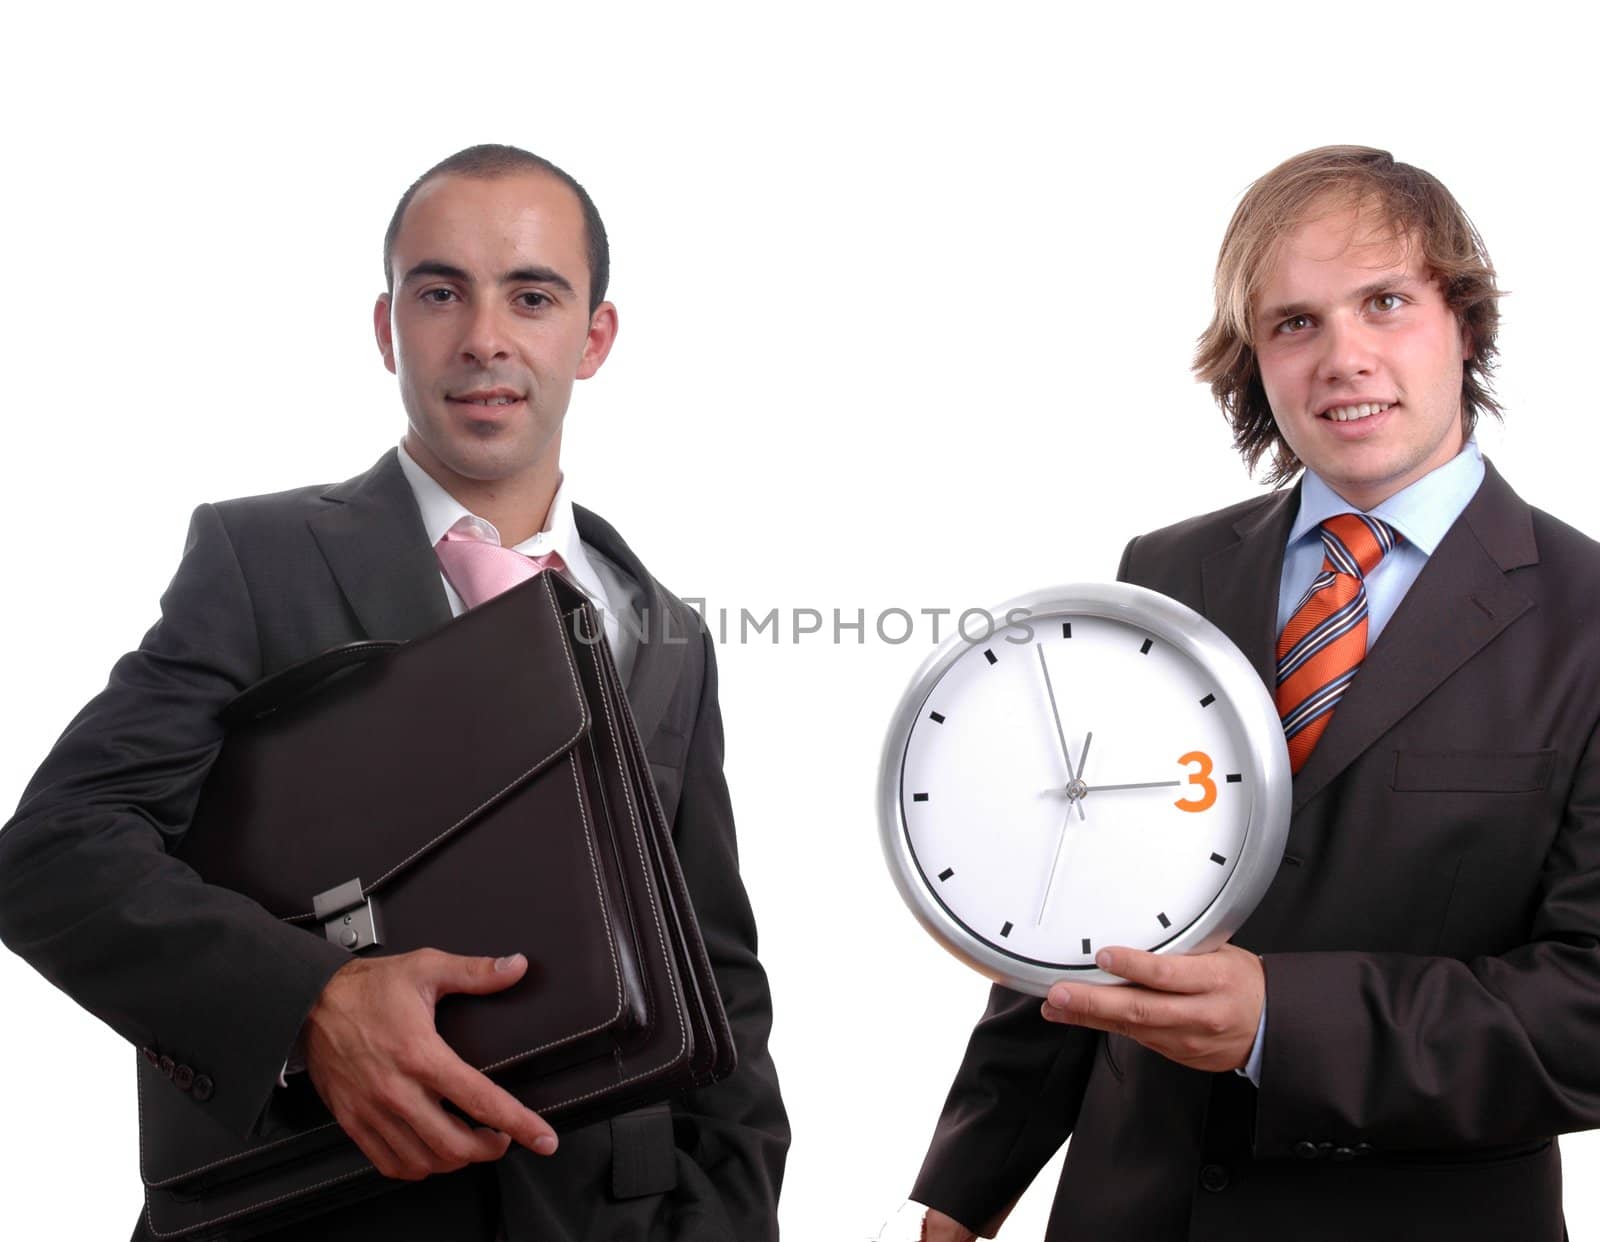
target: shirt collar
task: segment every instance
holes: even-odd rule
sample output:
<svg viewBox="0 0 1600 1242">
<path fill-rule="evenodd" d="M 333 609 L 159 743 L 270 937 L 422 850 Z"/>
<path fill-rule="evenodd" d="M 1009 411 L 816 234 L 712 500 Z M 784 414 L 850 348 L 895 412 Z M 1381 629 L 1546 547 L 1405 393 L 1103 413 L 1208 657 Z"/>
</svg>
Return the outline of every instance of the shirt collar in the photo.
<svg viewBox="0 0 1600 1242">
<path fill-rule="evenodd" d="M 1473 435 L 1455 457 L 1367 512 L 1383 520 L 1425 555 L 1430 555 L 1478 489 L 1485 472 L 1479 445 Z M 1287 538 L 1290 547 L 1331 516 L 1353 511 L 1353 506 L 1309 469 L 1302 480 L 1299 511 Z"/>
<path fill-rule="evenodd" d="M 606 597 L 600 580 L 579 536 L 563 473 L 541 530 L 515 546 L 514 550 L 530 557 L 558 552 L 567 568 L 569 578 L 603 610 Z M 415 496 L 430 546 L 436 545 L 446 532 L 464 517 L 474 522 L 489 542 L 501 544 L 500 534 L 493 524 L 468 510 L 414 460 L 402 443 L 398 449 L 399 464 Z"/>
</svg>

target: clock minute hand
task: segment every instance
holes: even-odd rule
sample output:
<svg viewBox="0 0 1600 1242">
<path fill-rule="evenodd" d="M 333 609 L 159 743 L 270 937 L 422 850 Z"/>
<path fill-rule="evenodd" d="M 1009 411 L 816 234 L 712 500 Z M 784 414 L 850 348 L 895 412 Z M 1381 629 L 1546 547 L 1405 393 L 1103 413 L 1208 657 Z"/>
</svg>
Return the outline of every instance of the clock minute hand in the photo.
<svg viewBox="0 0 1600 1242">
<path fill-rule="evenodd" d="M 1076 783 L 1078 778 L 1065 737 L 1049 671 L 1042 646 L 1036 646 L 1053 718 L 1061 749 L 1067 768 L 1070 782 Z M 1086 816 L 1080 798 L 1073 798 L 1081 820 Z M 1086 759 L 1088 743 L 1086 739 L 1084 755 Z"/>
<path fill-rule="evenodd" d="M 1178 780 L 1163 781 L 1110 784 L 1098 784 L 1086 787 L 1085 792 L 1089 793 L 1101 791 L 1173 787 L 1184 783 Z"/>
</svg>

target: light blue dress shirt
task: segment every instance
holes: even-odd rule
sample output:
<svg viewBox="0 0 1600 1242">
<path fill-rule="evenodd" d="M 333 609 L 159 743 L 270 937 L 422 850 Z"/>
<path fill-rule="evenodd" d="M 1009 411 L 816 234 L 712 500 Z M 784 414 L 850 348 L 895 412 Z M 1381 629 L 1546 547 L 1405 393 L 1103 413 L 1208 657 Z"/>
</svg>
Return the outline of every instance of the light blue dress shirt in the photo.
<svg viewBox="0 0 1600 1242">
<path fill-rule="evenodd" d="M 1366 512 L 1390 525 L 1402 538 L 1364 579 L 1368 605 L 1367 645 L 1369 652 L 1436 548 L 1478 489 L 1486 472 L 1479 447 L 1473 436 L 1454 458 Z M 1317 476 L 1307 471 L 1302 482 L 1299 509 L 1288 536 L 1280 586 L 1277 631 L 1281 633 L 1324 564 L 1324 550 L 1318 527 L 1325 520 L 1338 514 L 1358 511 Z M 1248 1060 L 1239 1072 L 1259 1087 L 1266 1020 L 1265 1006 Z"/>
</svg>

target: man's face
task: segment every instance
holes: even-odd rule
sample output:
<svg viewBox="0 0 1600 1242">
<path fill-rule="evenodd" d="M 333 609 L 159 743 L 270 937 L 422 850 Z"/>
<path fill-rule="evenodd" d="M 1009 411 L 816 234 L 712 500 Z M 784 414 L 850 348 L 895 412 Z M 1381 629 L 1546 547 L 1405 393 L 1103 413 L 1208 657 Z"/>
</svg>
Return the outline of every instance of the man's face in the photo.
<svg viewBox="0 0 1600 1242">
<path fill-rule="evenodd" d="M 381 296 L 374 311 L 375 329 L 385 365 L 397 375 L 409 422 L 406 447 L 423 467 L 456 495 L 555 477 L 561 427 L 574 381 L 594 374 L 608 352 L 616 331 L 615 309 L 605 302 L 591 315 L 588 309 L 588 275 L 583 216 L 575 195 L 556 178 L 533 172 L 490 179 L 446 175 L 422 186 L 408 206 L 392 250 L 393 293 Z"/>
<path fill-rule="evenodd" d="M 1420 267 L 1420 247 L 1383 234 L 1371 214 L 1349 207 L 1332 209 L 1304 222 L 1286 236 L 1255 304 L 1252 334 L 1265 390 L 1278 430 L 1299 459 L 1353 505 L 1366 511 L 1451 459 L 1463 446 L 1462 408 L 1463 363 L 1469 352 L 1463 332 L 1437 286 Z"/>
</svg>

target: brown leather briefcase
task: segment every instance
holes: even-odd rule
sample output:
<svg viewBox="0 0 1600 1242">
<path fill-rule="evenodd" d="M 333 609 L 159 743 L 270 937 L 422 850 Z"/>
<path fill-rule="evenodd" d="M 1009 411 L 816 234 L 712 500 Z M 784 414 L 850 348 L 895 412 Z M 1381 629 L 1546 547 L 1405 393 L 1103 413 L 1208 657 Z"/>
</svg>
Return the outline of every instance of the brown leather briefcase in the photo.
<svg viewBox="0 0 1600 1242">
<path fill-rule="evenodd" d="M 456 1052 L 554 1123 L 569 1126 L 608 1117 L 723 1077 L 735 1066 L 732 1037 L 627 701 L 592 605 L 559 574 L 545 572 L 410 644 L 364 642 L 336 649 L 250 688 L 227 709 L 228 732 L 179 853 L 208 881 L 245 893 L 282 919 L 361 954 L 397 953 L 427 946 L 470 956 L 525 952 L 530 964 L 520 983 L 495 996 L 446 996 L 437 1009 L 437 1027 Z M 161 1071 L 141 1059 L 139 1069 L 141 1161 L 150 1230 L 159 1238 L 243 1238 L 400 1184 L 380 1177 L 328 1114 L 303 1074 L 276 1093 L 263 1136 L 242 1141 L 156 1077 Z"/>
</svg>

